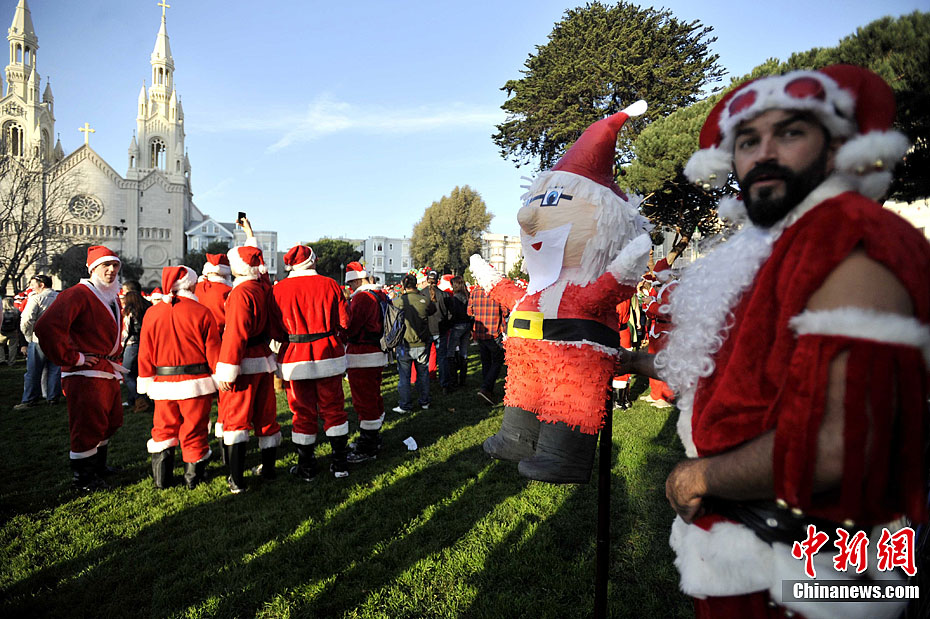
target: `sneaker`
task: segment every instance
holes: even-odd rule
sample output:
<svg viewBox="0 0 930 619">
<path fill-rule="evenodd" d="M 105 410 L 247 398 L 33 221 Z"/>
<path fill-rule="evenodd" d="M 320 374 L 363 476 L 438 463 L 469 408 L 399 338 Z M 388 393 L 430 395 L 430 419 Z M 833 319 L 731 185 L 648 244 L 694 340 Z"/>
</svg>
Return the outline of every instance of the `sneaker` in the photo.
<svg viewBox="0 0 930 619">
<path fill-rule="evenodd" d="M 292 465 L 289 470 L 289 473 L 306 482 L 311 482 L 317 477 L 317 471 L 312 468 L 305 468 L 297 465 Z"/>
<path fill-rule="evenodd" d="M 330 466 L 330 470 L 335 478 L 348 478 L 349 474 L 348 470 L 336 470 L 335 466 L 331 462 Z"/>
<path fill-rule="evenodd" d="M 410 410 L 404 409 L 399 406 L 398 406 L 394 408 L 393 407 L 393 412 L 403 414 L 412 412 L 412 410 Z"/>
<path fill-rule="evenodd" d="M 483 389 L 479 389 L 476 394 L 489 405 L 494 405 L 495 403 L 494 399 L 492 394 Z"/>
<path fill-rule="evenodd" d="M 430 406 L 430 404 L 428 403 L 426 404 L 421 404 L 420 406 L 421 410 L 428 410 Z"/>
<path fill-rule="evenodd" d="M 659 399 L 657 400 L 653 400 L 650 402 L 653 407 L 661 409 L 669 408 L 673 406 L 672 404 L 668 402 L 663 399 Z"/>
<path fill-rule="evenodd" d="M 14 406 L 13 406 L 12 410 L 17 411 L 27 410 L 28 409 L 39 405 L 41 401 L 37 400 L 31 400 L 26 402 L 22 402 Z"/>
</svg>

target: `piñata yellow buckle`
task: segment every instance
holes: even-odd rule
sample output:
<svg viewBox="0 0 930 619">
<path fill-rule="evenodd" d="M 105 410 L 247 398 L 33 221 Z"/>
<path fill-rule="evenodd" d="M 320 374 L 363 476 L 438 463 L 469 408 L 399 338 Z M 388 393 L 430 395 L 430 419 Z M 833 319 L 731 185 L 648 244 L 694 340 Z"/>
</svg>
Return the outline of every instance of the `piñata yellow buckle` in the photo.
<svg viewBox="0 0 930 619">
<path fill-rule="evenodd" d="M 543 325 L 544 315 L 542 312 L 526 311 L 513 311 L 510 315 L 508 322 L 508 336 L 539 340 L 543 338 Z"/>
</svg>

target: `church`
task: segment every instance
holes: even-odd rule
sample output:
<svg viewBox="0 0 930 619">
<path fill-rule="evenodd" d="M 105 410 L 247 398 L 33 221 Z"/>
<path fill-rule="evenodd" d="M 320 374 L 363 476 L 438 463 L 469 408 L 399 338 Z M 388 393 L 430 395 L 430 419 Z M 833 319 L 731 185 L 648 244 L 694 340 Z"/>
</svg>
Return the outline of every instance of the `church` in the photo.
<svg viewBox="0 0 930 619">
<path fill-rule="evenodd" d="M 185 148 L 184 112 L 173 79 L 175 67 L 166 26 L 165 4 L 150 60 L 151 72 L 138 95 L 136 129 L 129 143 L 124 176 L 90 147 L 89 136 L 93 129 L 84 125 L 85 144 L 69 154 L 64 153 L 59 139 L 53 147 L 51 138 L 55 133 L 54 100 L 49 82 L 40 96 L 40 77 L 37 71 L 38 41 L 26 0 L 19 0 L 8 35 L 10 60 L 5 72 L 4 96 L 0 100 L 0 124 L 5 153 L 40 165 L 65 193 L 55 197 L 66 210 L 63 217 L 50 224 L 48 235 L 66 238 L 69 244 L 103 244 L 118 252 L 126 259 L 140 259 L 145 270 L 140 283 L 147 288 L 160 285 L 161 267 L 181 264 L 186 250 L 185 231 L 205 218 L 193 203 L 190 181 L 191 167 Z"/>
</svg>

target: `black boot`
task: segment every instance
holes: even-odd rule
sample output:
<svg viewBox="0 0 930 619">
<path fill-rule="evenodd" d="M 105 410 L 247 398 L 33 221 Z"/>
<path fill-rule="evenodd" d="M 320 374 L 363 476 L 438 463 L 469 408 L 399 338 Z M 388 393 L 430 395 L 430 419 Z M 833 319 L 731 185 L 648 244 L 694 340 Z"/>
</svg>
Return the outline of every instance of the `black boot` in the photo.
<svg viewBox="0 0 930 619">
<path fill-rule="evenodd" d="M 223 442 L 223 438 L 219 437 L 221 453 L 221 459 L 223 465 L 227 465 L 228 461 L 228 455 L 229 447 Z"/>
<path fill-rule="evenodd" d="M 382 446 L 382 440 L 378 430 L 370 430 L 360 429 L 360 435 L 358 440 L 350 451 L 347 456 L 347 462 L 350 464 L 356 464 L 375 459 Z"/>
<path fill-rule="evenodd" d="M 624 408 L 623 397 L 624 389 L 620 388 L 613 388 L 613 406 L 614 410 L 623 410 Z"/>
<path fill-rule="evenodd" d="M 165 489 L 173 485 L 174 481 L 173 474 L 175 451 L 174 446 L 167 449 L 151 454 L 151 461 L 154 484 L 157 489 Z"/>
<path fill-rule="evenodd" d="M 72 485 L 78 491 L 84 493 L 108 488 L 106 482 L 96 473 L 96 462 L 93 456 L 88 458 L 71 459 L 70 463 L 72 471 Z"/>
<path fill-rule="evenodd" d="M 102 446 L 98 446 L 96 455 L 92 457 L 96 463 L 96 471 L 99 476 L 104 478 L 121 471 L 121 467 L 112 467 L 107 465 L 108 444 Z"/>
<path fill-rule="evenodd" d="M 520 461 L 518 468 L 520 474 L 531 479 L 557 484 L 586 483 L 590 480 L 594 459 L 597 435 L 582 434 L 578 429 L 573 430 L 563 422 L 541 424 L 536 452 L 532 457 Z"/>
<path fill-rule="evenodd" d="M 330 466 L 330 470 L 335 478 L 341 478 L 348 477 L 349 473 L 347 465 L 348 447 L 347 448 L 348 439 L 347 435 L 329 437 L 330 442 L 332 449 L 332 458 Z"/>
<path fill-rule="evenodd" d="M 260 450 L 261 458 L 261 464 L 251 469 L 252 474 L 259 476 L 265 481 L 272 481 L 276 479 L 276 468 L 275 470 L 277 447 L 264 448 Z"/>
<path fill-rule="evenodd" d="M 229 474 L 227 477 L 227 483 L 231 493 L 236 494 L 246 491 L 246 487 L 244 479 L 245 461 L 248 444 L 247 442 L 241 442 L 228 446 L 227 459 L 227 466 Z"/>
<path fill-rule="evenodd" d="M 458 381 L 458 386 L 465 386 L 467 377 L 468 369 L 467 362 L 467 358 L 463 357 L 456 357 L 458 365 L 459 376 Z"/>
<path fill-rule="evenodd" d="M 629 382 L 626 386 L 622 391 L 622 403 L 623 401 L 622 409 L 628 409 L 632 407 L 632 403 L 630 399 L 631 384 Z"/>
<path fill-rule="evenodd" d="M 184 479 L 188 489 L 193 489 L 202 482 L 206 482 L 206 469 L 209 458 L 209 451 L 208 455 L 196 462 L 192 463 L 185 463 L 185 468 Z"/>
<path fill-rule="evenodd" d="M 535 454 L 540 427 L 540 422 L 535 414 L 520 408 L 505 406 L 501 428 L 497 433 L 485 440 L 483 447 L 485 452 L 494 458 L 518 462 Z"/>
<path fill-rule="evenodd" d="M 298 455 L 298 463 L 290 468 L 289 472 L 303 481 L 310 482 L 318 475 L 318 469 L 315 454 L 315 443 L 307 445 L 294 444 Z"/>
</svg>

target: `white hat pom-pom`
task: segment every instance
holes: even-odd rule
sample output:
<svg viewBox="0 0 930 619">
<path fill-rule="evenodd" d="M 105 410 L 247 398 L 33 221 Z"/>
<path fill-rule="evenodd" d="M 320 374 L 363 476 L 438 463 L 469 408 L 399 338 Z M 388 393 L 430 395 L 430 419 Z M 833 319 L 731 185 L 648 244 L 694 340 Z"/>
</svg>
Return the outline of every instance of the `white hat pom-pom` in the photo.
<svg viewBox="0 0 930 619">
<path fill-rule="evenodd" d="M 717 210 L 718 218 L 726 222 L 737 224 L 740 223 L 747 218 L 747 212 L 744 202 L 736 196 L 731 195 L 723 197 L 718 203 Z"/>
<path fill-rule="evenodd" d="M 835 157 L 835 167 L 839 172 L 848 176 L 855 182 L 860 193 L 872 199 L 879 199 L 887 192 L 893 177 L 891 171 L 909 149 L 909 141 L 905 135 L 896 131 L 874 131 L 850 139 L 839 148 Z"/>
<path fill-rule="evenodd" d="M 685 176 L 694 183 L 705 185 L 719 189 L 725 185 L 731 168 L 731 158 L 728 153 L 718 148 L 706 148 L 698 151 L 691 156 L 684 169 Z"/>
<path fill-rule="evenodd" d="M 641 115 L 645 113 L 648 107 L 646 101 L 642 100 L 638 100 L 623 110 L 621 111 L 630 117 L 633 117 Z"/>
</svg>

